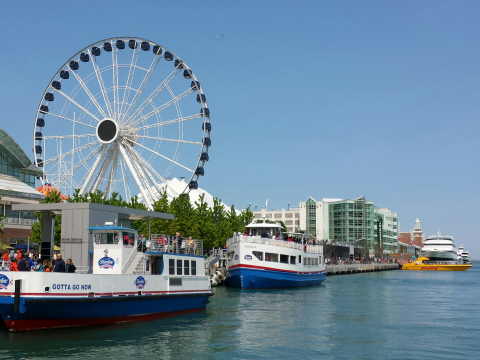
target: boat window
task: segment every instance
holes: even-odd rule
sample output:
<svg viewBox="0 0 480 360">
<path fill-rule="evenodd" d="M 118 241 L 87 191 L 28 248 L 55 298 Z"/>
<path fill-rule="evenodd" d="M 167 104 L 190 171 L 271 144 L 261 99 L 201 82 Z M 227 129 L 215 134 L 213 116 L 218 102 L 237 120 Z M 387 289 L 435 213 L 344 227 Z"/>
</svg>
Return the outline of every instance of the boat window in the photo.
<svg viewBox="0 0 480 360">
<path fill-rule="evenodd" d="M 182 278 L 174 278 L 170 277 L 169 280 L 169 285 L 172 286 L 182 286 Z"/>
<path fill-rule="evenodd" d="M 298 261 L 300 265 L 302 262 L 302 258 L 300 254 L 299 256 L 299 261 Z"/>
<path fill-rule="evenodd" d="M 289 257 L 288 255 L 280 254 L 280 263 L 288 264 L 289 262 Z"/>
<path fill-rule="evenodd" d="M 118 234 L 116 233 L 94 233 L 94 237 L 96 245 L 97 244 L 117 244 L 118 242 Z"/>
<path fill-rule="evenodd" d="M 128 247 L 133 247 L 134 245 L 135 238 L 133 233 L 129 232 L 122 232 L 123 244 L 123 246 Z"/>
<path fill-rule="evenodd" d="M 164 264 L 163 261 L 163 256 L 158 256 L 160 257 L 152 257 L 151 260 L 151 271 L 152 275 L 158 275 L 163 273 Z"/>
<path fill-rule="evenodd" d="M 184 275 L 190 275 L 190 261 L 188 260 L 184 260 Z"/>
<path fill-rule="evenodd" d="M 197 272 L 195 271 L 197 270 L 196 267 L 196 261 L 193 261 L 192 259 L 191 264 L 191 275 L 196 275 Z"/>
<path fill-rule="evenodd" d="M 290 256 L 290 264 L 294 264 L 295 266 L 296 260 L 296 256 Z"/>
<path fill-rule="evenodd" d="M 182 275 L 182 260 L 177 260 L 176 265 L 176 274 L 178 275 Z"/>
<path fill-rule="evenodd" d="M 257 251 L 252 251 L 252 253 L 258 260 L 263 261 L 263 252 Z"/>
<path fill-rule="evenodd" d="M 267 253 L 266 251 L 265 256 L 265 261 L 274 262 L 278 262 L 278 254 L 274 253 Z"/>
<path fill-rule="evenodd" d="M 169 273 L 170 275 L 174 275 L 175 273 L 175 260 L 173 259 L 169 259 Z"/>
</svg>

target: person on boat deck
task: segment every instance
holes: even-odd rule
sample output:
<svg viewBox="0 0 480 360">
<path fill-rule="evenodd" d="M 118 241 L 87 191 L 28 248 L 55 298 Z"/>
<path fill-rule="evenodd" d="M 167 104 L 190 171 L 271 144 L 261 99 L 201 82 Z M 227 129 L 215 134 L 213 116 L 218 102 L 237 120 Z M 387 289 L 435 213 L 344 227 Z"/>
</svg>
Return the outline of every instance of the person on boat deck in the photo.
<svg viewBox="0 0 480 360">
<path fill-rule="evenodd" d="M 30 271 L 30 268 L 28 262 L 25 257 L 23 257 L 18 261 L 17 268 L 18 266 L 18 271 Z"/>
<path fill-rule="evenodd" d="M 187 251 L 188 253 L 192 253 L 194 245 L 194 241 L 190 235 L 187 239 L 186 244 Z"/>
<path fill-rule="evenodd" d="M 15 259 L 11 261 L 10 266 L 10 271 L 18 271 L 17 261 Z"/>
<path fill-rule="evenodd" d="M 66 264 L 66 272 L 69 273 L 75 273 L 76 269 L 76 267 L 73 263 L 73 262 L 71 258 L 68 258 Z"/>
<path fill-rule="evenodd" d="M 64 261 L 62 258 L 61 254 L 58 254 L 57 256 L 57 260 L 56 260 L 53 268 L 53 272 L 65 272 L 66 270 L 66 266 Z"/>
<path fill-rule="evenodd" d="M 45 259 L 43 262 L 43 270 L 41 270 L 45 272 L 49 272 L 53 271 L 51 269 L 51 262 L 49 260 Z"/>
<path fill-rule="evenodd" d="M 179 251 L 181 247 L 183 239 L 180 232 L 176 232 L 175 236 L 174 243 L 175 246 L 177 251 Z"/>
</svg>

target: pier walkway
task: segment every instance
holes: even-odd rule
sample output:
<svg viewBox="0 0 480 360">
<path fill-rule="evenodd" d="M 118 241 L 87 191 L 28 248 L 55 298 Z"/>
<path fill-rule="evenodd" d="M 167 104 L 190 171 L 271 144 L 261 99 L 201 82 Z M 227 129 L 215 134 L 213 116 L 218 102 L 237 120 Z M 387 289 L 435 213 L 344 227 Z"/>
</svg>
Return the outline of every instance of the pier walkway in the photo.
<svg viewBox="0 0 480 360">
<path fill-rule="evenodd" d="M 382 271 L 393 270 L 397 270 L 401 267 L 397 264 L 389 264 L 375 263 L 373 264 L 348 264 L 330 265 L 326 265 L 327 276 L 334 275 L 347 274 L 367 272 Z"/>
</svg>

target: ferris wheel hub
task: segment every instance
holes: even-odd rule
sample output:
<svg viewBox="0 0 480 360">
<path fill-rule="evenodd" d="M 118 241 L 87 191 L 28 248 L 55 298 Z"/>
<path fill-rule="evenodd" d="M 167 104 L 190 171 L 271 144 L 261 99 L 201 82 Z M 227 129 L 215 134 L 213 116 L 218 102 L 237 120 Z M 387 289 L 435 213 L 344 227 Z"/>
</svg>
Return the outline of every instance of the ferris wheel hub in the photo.
<svg viewBox="0 0 480 360">
<path fill-rule="evenodd" d="M 97 124 L 96 133 L 98 140 L 104 144 L 111 143 L 116 140 L 119 132 L 119 128 L 117 124 L 114 120 L 109 118 L 105 118 Z"/>
</svg>

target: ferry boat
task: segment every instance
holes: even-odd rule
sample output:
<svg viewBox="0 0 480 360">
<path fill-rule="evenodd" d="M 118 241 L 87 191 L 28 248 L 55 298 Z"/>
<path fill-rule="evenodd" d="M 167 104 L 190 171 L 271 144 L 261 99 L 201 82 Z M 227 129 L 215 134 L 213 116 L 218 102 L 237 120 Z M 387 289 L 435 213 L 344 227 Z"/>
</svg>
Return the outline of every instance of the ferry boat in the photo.
<svg viewBox="0 0 480 360">
<path fill-rule="evenodd" d="M 430 259 L 426 257 L 420 257 L 412 262 L 402 265 L 402 270 L 409 270 L 432 271 L 464 271 L 469 269 L 473 266 L 471 264 L 467 264 L 459 263 L 451 261 L 450 262 L 442 261 L 435 261 Z"/>
<path fill-rule="evenodd" d="M 247 225 L 245 234 L 236 234 L 227 241 L 227 266 L 228 274 L 225 284 L 231 287 L 246 289 L 260 289 L 285 288 L 317 285 L 326 279 L 326 271 L 323 256 L 323 246 L 308 241 L 300 234 L 282 234 L 280 224 L 261 222 Z"/>
<path fill-rule="evenodd" d="M 457 253 L 455 249 L 455 245 L 453 239 L 453 237 L 444 235 L 438 234 L 425 238 L 424 245 L 421 250 L 421 255 L 428 258 L 432 261 L 457 261 Z"/>
<path fill-rule="evenodd" d="M 52 328 L 96 325 L 153 319 L 205 309 L 212 292 L 208 275 L 206 276 L 201 244 L 197 241 L 194 246 L 178 246 L 176 242 L 167 239 L 159 245 L 156 241 L 145 253 L 139 244 L 138 235 L 135 230 L 120 226 L 106 225 L 89 228 L 93 243 L 93 255 L 90 260 L 91 264 L 91 273 L 28 272 L 16 272 L 0 271 L 0 317 L 8 331 L 25 331 Z"/>
</svg>

